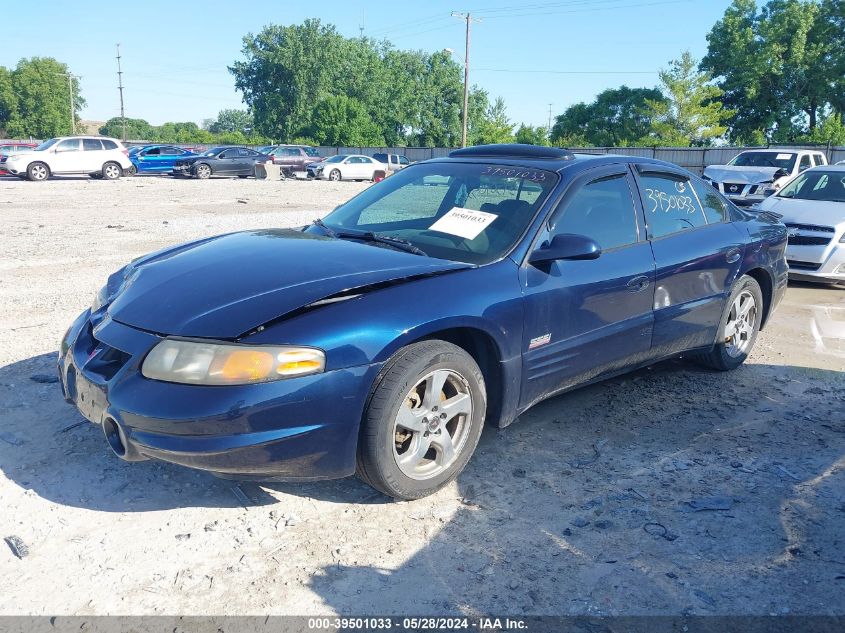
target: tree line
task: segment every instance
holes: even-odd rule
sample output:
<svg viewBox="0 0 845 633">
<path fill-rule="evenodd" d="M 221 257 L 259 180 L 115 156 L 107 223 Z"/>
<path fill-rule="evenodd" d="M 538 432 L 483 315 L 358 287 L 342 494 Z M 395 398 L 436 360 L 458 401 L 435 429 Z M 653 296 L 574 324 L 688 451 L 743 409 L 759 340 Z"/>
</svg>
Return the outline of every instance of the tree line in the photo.
<svg viewBox="0 0 845 633">
<path fill-rule="evenodd" d="M 574 104 L 555 117 L 552 129 L 511 122 L 504 102 L 477 85 L 469 89 L 468 140 L 470 144 L 512 142 L 577 146 L 705 146 L 724 141 L 742 144 L 803 142 L 845 144 L 845 0 L 770 0 L 759 8 L 755 0 L 734 0 L 707 35 L 708 51 L 700 62 L 685 51 L 659 72 L 659 85 L 652 88 L 617 87 L 602 91 L 592 102 Z M 243 38 L 242 58 L 228 68 L 248 108 L 224 110 L 201 123 L 171 122 L 155 126 L 141 119 L 110 119 L 99 132 L 121 138 L 125 124 L 128 139 L 188 143 L 245 143 L 288 142 L 344 146 L 456 146 L 460 143 L 463 100 L 462 68 L 449 51 L 400 50 L 385 41 L 343 37 L 334 26 L 313 18 L 295 26 L 270 25 Z M 68 66 L 50 58 L 22 59 L 14 70 L 0 67 L 0 135 L 44 138 L 71 132 L 69 90 L 74 90 L 75 118 L 84 104 L 77 79 L 68 86 Z"/>
</svg>

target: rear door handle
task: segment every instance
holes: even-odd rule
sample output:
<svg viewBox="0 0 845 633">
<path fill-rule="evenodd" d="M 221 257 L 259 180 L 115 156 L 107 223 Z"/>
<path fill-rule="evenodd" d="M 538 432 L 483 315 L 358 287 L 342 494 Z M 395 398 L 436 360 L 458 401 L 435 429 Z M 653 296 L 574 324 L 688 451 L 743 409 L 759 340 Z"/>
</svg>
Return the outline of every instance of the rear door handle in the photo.
<svg viewBox="0 0 845 633">
<path fill-rule="evenodd" d="M 733 264 L 739 260 L 741 256 L 741 251 L 737 248 L 731 248 L 726 254 L 726 259 L 727 263 Z"/>
<path fill-rule="evenodd" d="M 645 275 L 641 275 L 633 278 L 628 281 L 626 285 L 629 291 L 634 292 L 638 292 L 643 290 L 647 288 L 650 284 L 649 278 Z"/>
</svg>

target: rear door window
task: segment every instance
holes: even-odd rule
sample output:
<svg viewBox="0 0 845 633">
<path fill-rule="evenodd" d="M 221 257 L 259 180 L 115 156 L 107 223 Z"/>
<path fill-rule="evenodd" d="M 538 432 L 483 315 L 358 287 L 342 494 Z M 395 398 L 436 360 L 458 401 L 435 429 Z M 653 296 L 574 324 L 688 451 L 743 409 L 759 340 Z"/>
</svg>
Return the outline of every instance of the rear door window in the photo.
<svg viewBox="0 0 845 633">
<path fill-rule="evenodd" d="M 648 173 L 639 175 L 640 189 L 647 222 L 653 239 L 700 227 L 707 224 L 704 212 L 689 180 L 682 176 L 671 174 Z"/>
</svg>

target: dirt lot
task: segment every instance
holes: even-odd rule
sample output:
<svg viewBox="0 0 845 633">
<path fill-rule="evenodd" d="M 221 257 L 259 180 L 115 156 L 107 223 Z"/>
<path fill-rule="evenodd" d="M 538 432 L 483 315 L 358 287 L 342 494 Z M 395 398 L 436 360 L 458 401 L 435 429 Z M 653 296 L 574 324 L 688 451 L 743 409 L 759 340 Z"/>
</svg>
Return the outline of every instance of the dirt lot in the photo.
<svg viewBox="0 0 845 633">
<path fill-rule="evenodd" d="M 145 178 L 108 182 L 72 180 L 36 184 L 0 177 L 0 537 L 18 536 L 30 551 L 20 560 L 0 542 L 0 614 L 510 613 L 515 614 L 845 614 L 845 290 L 794 285 L 745 366 L 731 374 L 710 373 L 678 360 L 542 403 L 505 430 L 487 429 L 474 460 L 458 481 L 431 498 L 411 503 L 390 502 L 354 479 L 315 484 L 239 485 L 163 463 L 122 463 L 108 451 L 100 429 L 85 422 L 60 396 L 58 385 L 34 381 L 39 374 L 52 375 L 57 341 L 73 318 L 88 305 L 107 274 L 141 253 L 199 236 L 246 228 L 304 224 L 363 188 L 366 184 L 217 180 L 203 182 Z"/>
</svg>

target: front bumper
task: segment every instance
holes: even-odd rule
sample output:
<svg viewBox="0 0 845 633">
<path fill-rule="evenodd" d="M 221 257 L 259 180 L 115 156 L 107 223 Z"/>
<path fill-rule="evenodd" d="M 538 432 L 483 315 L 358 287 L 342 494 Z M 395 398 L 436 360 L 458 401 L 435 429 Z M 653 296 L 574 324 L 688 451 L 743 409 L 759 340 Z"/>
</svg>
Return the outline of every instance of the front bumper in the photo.
<svg viewBox="0 0 845 633">
<path fill-rule="evenodd" d="M 757 184 L 717 182 L 710 182 L 713 186 L 732 202 L 738 206 L 751 206 L 762 202 L 770 195 L 765 193 L 771 186 L 771 184 Z"/>
<path fill-rule="evenodd" d="M 104 314 L 85 312 L 74 322 L 62 342 L 57 365 L 64 396 L 86 419 L 101 426 L 115 453 L 130 461 L 152 458 L 235 478 L 286 480 L 332 479 L 354 474 L 359 425 L 367 393 L 378 370 L 377 364 L 330 371 L 321 374 L 262 384 L 227 387 L 174 384 L 147 379 L 140 374 L 140 366 L 148 351 L 161 339 L 155 335 L 117 323 Z"/>
<path fill-rule="evenodd" d="M 808 246 L 788 245 L 786 252 L 787 262 L 789 266 L 789 275 L 791 279 L 815 282 L 830 283 L 845 282 L 845 245 L 832 238 L 830 245 L 822 246 Z"/>
</svg>

